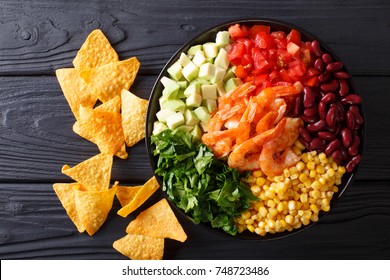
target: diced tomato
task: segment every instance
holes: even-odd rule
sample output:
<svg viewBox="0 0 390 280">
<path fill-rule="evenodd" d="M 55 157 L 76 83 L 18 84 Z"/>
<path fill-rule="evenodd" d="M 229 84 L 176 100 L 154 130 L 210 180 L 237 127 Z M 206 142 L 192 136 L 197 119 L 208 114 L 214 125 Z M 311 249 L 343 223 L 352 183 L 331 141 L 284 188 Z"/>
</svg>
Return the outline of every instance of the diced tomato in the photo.
<svg viewBox="0 0 390 280">
<path fill-rule="evenodd" d="M 296 44 L 292 42 L 289 42 L 287 45 L 287 52 L 294 56 L 295 56 L 299 53 L 300 49 L 300 47 Z"/>
<path fill-rule="evenodd" d="M 236 65 L 241 62 L 241 59 L 244 53 L 244 50 L 245 48 L 243 44 L 239 44 L 235 43 L 237 44 L 232 44 L 231 47 L 230 51 L 228 53 L 228 58 L 234 66 L 235 65 Z M 232 62 L 234 61 L 235 63 Z M 235 64 L 236 62 L 237 64 Z"/>
<path fill-rule="evenodd" d="M 286 50 L 282 49 L 278 49 L 277 52 L 278 59 L 278 63 L 279 67 L 283 68 L 287 66 L 287 64 L 291 61 L 292 57 Z"/>
<path fill-rule="evenodd" d="M 314 76 L 318 76 L 319 75 L 319 71 L 316 69 L 312 67 L 309 67 L 307 70 L 306 75 L 309 79 L 310 78 Z"/>
<path fill-rule="evenodd" d="M 287 36 L 287 42 L 292 42 L 299 46 L 300 44 L 301 34 L 296 30 L 294 29 L 293 28 Z"/>
<path fill-rule="evenodd" d="M 245 38 L 241 38 L 237 40 L 237 43 L 243 44 L 245 47 L 246 52 L 250 52 L 250 51 L 254 44 L 252 40 L 250 39 Z"/>
<path fill-rule="evenodd" d="M 270 34 L 273 38 L 278 39 L 286 39 L 286 35 L 285 32 L 281 31 L 275 31 Z"/>
<path fill-rule="evenodd" d="M 228 30 L 229 33 L 231 38 L 234 40 L 236 40 L 240 38 L 244 38 L 246 35 L 246 34 L 241 28 L 239 24 L 235 24 L 235 25 L 230 26 Z"/>
<path fill-rule="evenodd" d="M 235 70 L 235 74 L 238 78 L 245 79 L 248 75 L 248 74 L 244 68 L 245 67 L 241 65 L 237 65 Z"/>
<path fill-rule="evenodd" d="M 255 25 L 251 27 L 250 32 L 250 37 L 253 39 L 255 39 L 257 34 L 260 32 L 263 32 L 267 34 L 270 34 L 270 26 L 262 25 Z"/>
<path fill-rule="evenodd" d="M 318 81 L 318 76 L 315 76 L 310 78 L 306 81 L 305 85 L 306 83 L 306 85 L 311 87 L 318 86 L 319 82 Z"/>
</svg>

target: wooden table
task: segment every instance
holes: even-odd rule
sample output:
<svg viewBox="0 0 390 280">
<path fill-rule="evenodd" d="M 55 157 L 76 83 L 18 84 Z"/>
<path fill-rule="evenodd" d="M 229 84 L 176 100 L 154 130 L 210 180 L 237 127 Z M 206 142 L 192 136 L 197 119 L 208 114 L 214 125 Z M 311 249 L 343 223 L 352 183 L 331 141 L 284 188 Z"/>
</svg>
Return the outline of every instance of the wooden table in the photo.
<svg viewBox="0 0 390 280">
<path fill-rule="evenodd" d="M 210 233 L 180 218 L 189 237 L 184 244 L 167 240 L 165 252 L 165 259 L 390 259 L 390 253 L 390 47 L 390 2 L 381 0 L 365 1 L 292 1 L 119 1 L 115 0 L 95 1 L 12 1 L 0 0 L 0 259 L 126 259 L 112 248 L 113 241 L 125 235 L 125 228 L 138 212 L 124 219 L 115 214 L 120 204 L 116 201 L 106 222 L 96 235 L 79 234 L 62 207 L 52 188 L 54 182 L 71 182 L 60 170 L 63 164 L 74 165 L 98 153 L 97 147 L 72 132 L 73 117 L 54 74 L 56 68 L 72 67 L 71 61 L 87 36 L 93 29 L 99 28 L 103 30 L 123 60 L 135 55 L 141 62 L 141 67 L 132 91 L 144 98 L 148 98 L 157 76 L 167 61 L 182 44 L 201 32 L 217 24 L 240 18 L 269 18 L 288 21 L 317 35 L 333 48 L 351 72 L 364 101 L 366 124 L 366 135 L 364 156 L 355 181 L 329 215 L 309 229 L 287 238 L 265 242 L 224 238 Z M 144 183 L 152 174 L 143 141 L 129 150 L 130 158 L 125 161 L 115 158 L 112 178 L 124 184 L 134 185 Z M 157 194 L 145 206 L 157 199 Z"/>
</svg>

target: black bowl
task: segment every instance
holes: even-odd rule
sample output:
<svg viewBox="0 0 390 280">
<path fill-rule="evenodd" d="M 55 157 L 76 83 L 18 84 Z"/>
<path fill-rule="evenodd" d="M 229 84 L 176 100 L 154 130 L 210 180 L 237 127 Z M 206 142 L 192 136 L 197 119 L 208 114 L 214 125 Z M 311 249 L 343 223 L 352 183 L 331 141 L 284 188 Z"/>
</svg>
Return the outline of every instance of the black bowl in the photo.
<svg viewBox="0 0 390 280">
<path fill-rule="evenodd" d="M 317 40 L 320 44 L 323 51 L 328 53 L 337 61 L 341 61 L 332 49 L 327 46 L 322 40 L 302 28 L 289 23 L 270 19 L 242 19 L 221 24 L 205 31 L 182 46 L 171 58 L 164 67 L 156 81 L 149 99 L 146 122 L 146 146 L 150 162 L 153 170 L 157 169 L 157 158 L 153 154 L 154 147 L 152 146 L 150 138 L 153 130 L 153 123 L 157 120 L 156 115 L 160 108 L 158 100 L 162 93 L 163 87 L 160 81 L 162 77 L 168 75 L 167 70 L 172 64 L 178 60 L 182 52 L 186 53 L 191 46 L 208 42 L 214 41 L 216 34 L 220 31 L 227 30 L 229 26 L 233 25 L 237 23 L 244 25 L 250 26 L 258 24 L 270 26 L 271 31 L 284 31 L 287 35 L 293 29 L 301 32 L 301 41 L 310 41 Z M 264 236 L 260 236 L 254 233 L 247 231 L 236 235 L 234 238 L 263 241 L 268 240 L 273 240 L 278 238 L 287 237 L 307 229 L 320 221 L 323 217 L 329 213 L 321 211 L 317 222 L 311 222 L 308 226 L 303 226 L 290 232 L 286 231 L 285 232 L 272 234 L 268 233 Z M 353 172 L 344 174 L 342 180 L 342 184 L 338 186 L 339 190 L 333 197 L 331 203 L 331 212 L 336 203 L 341 197 L 352 183 L 355 177 L 358 167 L 356 166 Z M 213 228 L 209 225 L 203 224 L 196 225 L 201 229 L 223 237 L 233 237 L 222 230 Z M 361 143 L 358 152 L 362 155 L 364 143 L 364 123 L 360 129 L 360 135 Z M 351 76 L 349 80 L 350 87 L 350 91 L 357 93 L 356 87 Z M 186 214 L 172 202 L 170 203 L 176 208 L 178 213 L 182 214 L 186 219 L 190 219 Z M 162 187 L 162 179 L 156 175 L 156 178 Z M 360 104 L 360 110 L 363 116 L 363 109 Z M 348 72 L 344 64 L 344 70 Z"/>
</svg>

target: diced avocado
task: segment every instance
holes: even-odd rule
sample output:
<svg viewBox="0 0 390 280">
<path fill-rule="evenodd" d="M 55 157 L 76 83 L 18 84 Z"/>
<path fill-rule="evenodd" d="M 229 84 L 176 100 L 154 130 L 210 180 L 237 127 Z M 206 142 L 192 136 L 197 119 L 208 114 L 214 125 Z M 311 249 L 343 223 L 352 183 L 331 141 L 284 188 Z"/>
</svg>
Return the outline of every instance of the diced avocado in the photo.
<svg viewBox="0 0 390 280">
<path fill-rule="evenodd" d="M 177 83 L 180 87 L 180 88 L 184 89 L 187 88 L 188 84 L 188 81 L 184 80 L 180 80 L 182 81 L 177 81 Z"/>
<path fill-rule="evenodd" d="M 208 123 L 201 122 L 200 121 L 199 126 L 203 132 L 207 132 L 208 130 Z"/>
<path fill-rule="evenodd" d="M 156 121 L 153 126 L 153 130 L 152 134 L 154 135 L 158 134 L 167 129 L 169 128 L 163 123 L 158 121 Z"/>
<path fill-rule="evenodd" d="M 197 67 L 193 62 L 190 62 L 183 68 L 182 73 L 186 80 L 190 82 L 191 81 L 198 76 L 199 69 Z"/>
<path fill-rule="evenodd" d="M 206 63 L 202 65 L 201 65 L 199 69 L 199 78 L 209 79 L 207 80 L 209 80 L 213 78 L 215 74 L 215 70 L 216 66 L 210 63 Z"/>
<path fill-rule="evenodd" d="M 159 102 L 160 108 L 162 108 L 162 104 L 167 100 L 168 100 L 168 97 L 163 95 L 159 98 Z"/>
<path fill-rule="evenodd" d="M 180 87 L 177 83 L 177 82 L 173 80 L 166 77 L 164 77 L 161 79 L 161 83 L 164 85 L 164 89 L 162 93 L 163 95 L 169 98 L 175 98 L 176 95 Z"/>
<path fill-rule="evenodd" d="M 203 64 L 205 63 L 206 59 L 206 58 L 203 51 L 197 51 L 192 60 L 193 63 L 198 67 L 199 67 Z"/>
<path fill-rule="evenodd" d="M 199 77 L 196 79 L 200 85 L 209 85 L 211 84 L 210 80 L 209 80 L 205 78 L 199 78 Z"/>
<path fill-rule="evenodd" d="M 225 88 L 226 92 L 229 92 L 233 90 L 238 86 L 242 84 L 242 83 L 241 79 L 237 78 L 230 78 L 225 84 Z"/>
<path fill-rule="evenodd" d="M 202 99 L 217 99 L 217 86 L 215 85 L 202 85 L 201 87 Z"/>
<path fill-rule="evenodd" d="M 201 45 L 197 45 L 190 47 L 190 48 L 187 53 L 189 55 L 193 56 L 195 55 L 197 51 L 201 51 L 203 50 L 203 46 Z"/>
<path fill-rule="evenodd" d="M 216 84 L 220 82 L 223 82 L 224 77 L 226 73 L 226 71 L 220 67 L 218 66 L 216 66 L 215 69 L 215 73 L 212 79 L 211 77 L 211 83 Z"/>
<path fill-rule="evenodd" d="M 185 53 L 181 53 L 179 60 L 178 60 L 182 67 L 185 67 L 188 63 L 192 62 L 191 61 Z"/>
<path fill-rule="evenodd" d="M 222 82 L 220 82 L 216 84 L 217 88 L 217 90 L 218 96 L 222 96 L 226 94 L 226 91 L 224 87 L 224 83 Z"/>
<path fill-rule="evenodd" d="M 221 31 L 217 33 L 216 38 L 216 42 L 217 46 L 222 47 L 223 47 L 229 44 L 230 43 L 230 39 L 229 32 L 227 31 Z"/>
<path fill-rule="evenodd" d="M 228 57 L 226 50 L 225 50 L 222 48 L 221 48 L 218 53 L 217 57 L 215 59 L 214 63 L 215 65 L 220 67 L 225 70 L 229 69 L 228 68 L 230 63 Z"/>
<path fill-rule="evenodd" d="M 156 115 L 158 120 L 161 122 L 165 123 L 168 117 L 174 114 L 175 114 L 175 112 L 171 110 L 165 109 L 161 109 Z"/>
<path fill-rule="evenodd" d="M 214 62 L 215 58 L 206 58 L 206 62 L 213 64 L 214 64 Z"/>
<path fill-rule="evenodd" d="M 209 112 L 207 108 L 203 106 L 200 106 L 194 110 L 194 112 L 197 117 L 202 123 L 207 124 L 209 121 L 211 117 Z"/>
<path fill-rule="evenodd" d="M 235 78 L 236 76 L 235 77 L 235 72 L 236 66 L 232 66 L 228 68 L 225 75 L 224 79 L 224 83 L 225 82 L 231 78 Z"/>
<path fill-rule="evenodd" d="M 182 75 L 182 67 L 179 61 L 177 61 L 169 67 L 167 71 L 173 79 L 177 81 L 181 79 Z"/>
<path fill-rule="evenodd" d="M 200 125 L 195 125 L 192 131 L 191 132 L 192 135 L 197 139 L 201 139 L 203 133 L 200 127 L 198 126 Z"/>
<path fill-rule="evenodd" d="M 204 106 L 208 109 L 209 113 L 212 113 L 217 107 L 217 101 L 214 99 L 204 99 L 202 102 L 202 106 Z"/>
<path fill-rule="evenodd" d="M 197 118 L 195 114 L 192 110 L 186 109 L 184 113 L 185 120 L 185 124 L 187 125 L 191 125 L 191 126 L 195 125 L 199 123 L 199 119 Z"/>
<path fill-rule="evenodd" d="M 197 82 L 193 82 L 185 89 L 184 94 L 186 97 L 190 97 L 189 96 L 194 94 L 201 95 L 200 88 L 200 84 Z"/>
<path fill-rule="evenodd" d="M 180 125 L 175 129 L 176 131 L 179 130 L 185 132 L 191 132 L 193 130 L 194 126 L 184 125 Z"/>
<path fill-rule="evenodd" d="M 202 101 L 202 97 L 201 94 L 198 94 L 194 93 L 187 97 L 186 101 L 186 105 L 189 107 L 196 107 L 200 106 Z"/>
<path fill-rule="evenodd" d="M 180 125 L 184 124 L 184 117 L 182 113 L 178 112 L 168 117 L 166 122 L 169 129 L 174 129 Z"/>
<path fill-rule="evenodd" d="M 162 103 L 162 109 L 168 109 L 172 111 L 179 111 L 185 108 L 186 106 L 186 105 L 182 100 L 178 99 L 168 99 Z"/>
<path fill-rule="evenodd" d="M 176 99 L 182 99 L 187 97 L 185 95 L 184 92 L 185 91 L 184 88 L 180 88 L 177 94 L 176 95 Z"/>
<path fill-rule="evenodd" d="M 216 43 L 212 42 L 208 42 L 204 44 L 203 45 L 203 50 L 207 58 L 214 58 L 216 57 L 218 53 L 218 49 L 219 49 Z"/>
</svg>

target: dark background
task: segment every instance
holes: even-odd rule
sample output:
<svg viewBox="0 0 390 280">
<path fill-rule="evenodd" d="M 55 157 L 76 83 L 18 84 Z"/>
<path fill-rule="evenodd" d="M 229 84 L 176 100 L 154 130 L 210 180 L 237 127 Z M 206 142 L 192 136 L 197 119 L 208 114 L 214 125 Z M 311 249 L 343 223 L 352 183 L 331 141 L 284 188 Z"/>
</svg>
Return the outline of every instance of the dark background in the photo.
<svg viewBox="0 0 390 280">
<path fill-rule="evenodd" d="M 224 22 L 242 18 L 275 19 L 290 22 L 318 36 L 336 52 L 352 74 L 359 93 L 363 98 L 366 122 L 365 152 L 356 179 L 338 203 L 319 223 L 300 233 L 283 239 L 270 241 L 254 241 L 220 237 L 191 224 L 179 217 L 189 238 L 184 244 L 170 240 L 166 240 L 165 259 L 390 259 L 390 253 L 390 64 L 390 1 L 363 1 L 156 1 L 63 1 L 0 1 L 0 259 L 126 259 L 112 248 L 112 242 L 125 235 L 125 227 L 137 214 L 159 198 L 159 194 L 154 195 L 143 207 L 125 219 L 115 214 L 120 205 L 116 200 L 107 221 L 93 237 L 78 233 L 53 191 L 52 184 L 56 182 L 71 182 L 60 171 L 63 164 L 75 165 L 99 152 L 95 145 L 81 138 L 72 131 L 74 118 L 60 89 L 54 73 L 57 68 L 72 67 L 71 63 L 81 45 L 92 30 L 101 28 L 123 60 L 135 55 L 141 62 L 140 72 L 131 90 L 143 98 L 148 98 L 157 76 L 171 56 L 186 42 L 203 31 Z M 129 160 L 114 159 L 112 179 L 128 185 L 143 184 L 152 174 L 143 140 L 129 151 Z"/>
</svg>

